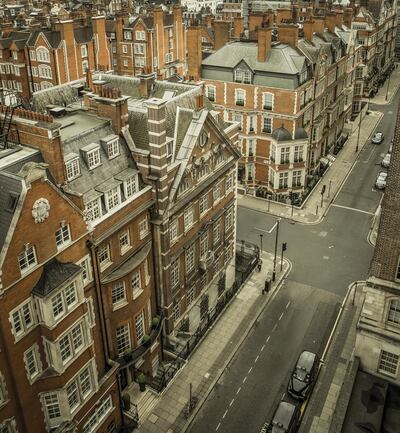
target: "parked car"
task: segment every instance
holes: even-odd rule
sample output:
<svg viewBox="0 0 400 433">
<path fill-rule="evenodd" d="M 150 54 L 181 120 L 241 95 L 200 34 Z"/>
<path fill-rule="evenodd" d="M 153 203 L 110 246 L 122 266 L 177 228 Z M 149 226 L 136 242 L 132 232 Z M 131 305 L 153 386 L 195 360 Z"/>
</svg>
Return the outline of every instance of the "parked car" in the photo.
<svg viewBox="0 0 400 433">
<path fill-rule="evenodd" d="M 377 144 L 379 144 L 383 142 L 384 138 L 384 134 L 381 132 L 376 132 L 373 137 L 372 139 L 372 143 Z"/>
<path fill-rule="evenodd" d="M 375 183 L 375 187 L 380 190 L 381 190 L 385 189 L 386 185 L 387 172 L 380 172 Z"/>
<path fill-rule="evenodd" d="M 393 149 L 393 138 L 392 140 L 388 150 L 388 153 L 391 154 Z"/>
<path fill-rule="evenodd" d="M 300 410 L 298 406 L 284 401 L 281 401 L 274 414 L 272 420 L 267 429 L 267 433 L 292 433 L 296 432 L 299 424 L 300 416 Z"/>
<path fill-rule="evenodd" d="M 314 353 L 309 351 L 303 351 L 300 355 L 297 361 L 289 382 L 288 389 L 288 393 L 294 398 L 301 400 L 305 400 L 310 394 L 316 378 L 318 370 L 319 360 L 318 356 Z"/>
<path fill-rule="evenodd" d="M 388 168 L 390 164 L 391 154 L 389 153 L 387 153 L 383 159 L 381 163 L 381 166 L 385 168 Z"/>
</svg>

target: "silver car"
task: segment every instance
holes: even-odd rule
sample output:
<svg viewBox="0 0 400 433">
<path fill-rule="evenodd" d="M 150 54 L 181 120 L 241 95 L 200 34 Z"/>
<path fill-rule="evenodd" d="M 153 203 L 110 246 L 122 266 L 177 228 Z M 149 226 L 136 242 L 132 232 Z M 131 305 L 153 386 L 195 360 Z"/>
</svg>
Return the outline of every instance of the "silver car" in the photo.
<svg viewBox="0 0 400 433">
<path fill-rule="evenodd" d="M 389 154 L 386 154 L 381 163 L 381 166 L 385 168 L 388 168 L 390 164 L 391 154 L 387 153 Z"/>
<path fill-rule="evenodd" d="M 382 132 L 376 132 L 373 137 L 372 139 L 372 143 L 377 144 L 379 144 L 383 142 L 384 136 Z"/>
<path fill-rule="evenodd" d="M 375 183 L 375 187 L 380 190 L 384 190 L 386 186 L 386 180 L 387 174 L 386 172 L 382 172 L 378 175 L 377 179 Z"/>
</svg>

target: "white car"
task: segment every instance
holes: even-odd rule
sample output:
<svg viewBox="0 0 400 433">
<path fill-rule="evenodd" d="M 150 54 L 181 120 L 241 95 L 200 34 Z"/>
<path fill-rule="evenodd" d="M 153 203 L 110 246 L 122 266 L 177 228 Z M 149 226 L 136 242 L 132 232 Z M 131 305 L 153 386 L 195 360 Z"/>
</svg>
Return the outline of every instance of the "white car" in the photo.
<svg viewBox="0 0 400 433">
<path fill-rule="evenodd" d="M 383 142 L 384 136 L 382 132 L 376 132 L 373 137 L 372 139 L 372 143 L 377 144 L 379 144 Z"/>
<path fill-rule="evenodd" d="M 379 174 L 377 179 L 375 183 L 375 187 L 380 190 L 381 190 L 385 189 L 386 185 L 386 179 L 387 173 L 382 172 L 382 173 Z M 384 175 L 386 176 L 383 176 Z"/>
<path fill-rule="evenodd" d="M 390 164 L 391 154 L 387 153 L 389 154 L 386 154 L 381 163 L 381 166 L 385 168 L 388 168 Z"/>
</svg>

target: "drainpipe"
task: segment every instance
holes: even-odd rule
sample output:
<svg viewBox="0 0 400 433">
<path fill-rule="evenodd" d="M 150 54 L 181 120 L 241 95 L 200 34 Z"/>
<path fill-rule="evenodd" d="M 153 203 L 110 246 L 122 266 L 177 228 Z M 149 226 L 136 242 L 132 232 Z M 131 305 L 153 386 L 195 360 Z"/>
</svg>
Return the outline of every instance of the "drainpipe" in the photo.
<svg viewBox="0 0 400 433">
<path fill-rule="evenodd" d="M 29 99 L 31 98 L 32 94 L 34 91 L 34 84 L 32 72 L 32 68 L 30 56 L 30 51 L 28 47 L 28 62 L 30 74 L 31 88 L 28 85 L 29 95 Z"/>
</svg>

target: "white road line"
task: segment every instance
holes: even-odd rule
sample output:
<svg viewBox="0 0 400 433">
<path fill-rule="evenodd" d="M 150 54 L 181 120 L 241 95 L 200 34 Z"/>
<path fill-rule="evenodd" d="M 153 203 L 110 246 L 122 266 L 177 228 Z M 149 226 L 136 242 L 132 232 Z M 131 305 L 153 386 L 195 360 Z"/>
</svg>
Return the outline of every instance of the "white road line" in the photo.
<svg viewBox="0 0 400 433">
<path fill-rule="evenodd" d="M 229 405 L 231 407 L 234 402 L 234 400 L 233 398 Z"/>
<path fill-rule="evenodd" d="M 218 423 L 217 428 L 216 426 L 216 430 L 217 432 L 219 428 L 221 424 L 222 423 Z"/>
<path fill-rule="evenodd" d="M 241 389 L 241 387 L 239 387 L 236 393 L 236 394 L 240 394 L 239 393 Z"/>
<path fill-rule="evenodd" d="M 277 324 L 275 324 L 273 330 L 272 329 L 273 333 L 276 329 L 277 327 Z"/>
<path fill-rule="evenodd" d="M 331 206 L 345 209 L 350 210 L 357 212 L 366 214 L 371 215 L 375 215 L 374 213 L 367 211 L 350 207 L 337 204 L 332 204 Z"/>
<path fill-rule="evenodd" d="M 256 227 L 255 230 L 263 232 L 270 234 L 271 234 L 277 225 L 277 222 L 275 222 L 275 224 L 269 229 L 271 230 L 267 230 L 261 229 Z"/>
<path fill-rule="evenodd" d="M 264 349 L 265 348 L 265 344 L 264 344 L 261 349 L 260 351 L 261 353 Z"/>
<path fill-rule="evenodd" d="M 224 414 L 222 418 L 224 419 L 226 416 L 228 412 L 228 409 L 227 409 Z"/>
<path fill-rule="evenodd" d="M 283 400 L 285 396 L 285 394 L 284 392 L 281 398 L 281 400 Z"/>
<path fill-rule="evenodd" d="M 282 312 L 278 320 L 280 321 L 282 318 L 284 314 L 283 312 Z"/>
<path fill-rule="evenodd" d="M 248 369 L 248 374 L 250 374 L 253 368 L 254 367 L 250 367 L 249 371 Z"/>
<path fill-rule="evenodd" d="M 266 342 L 267 344 L 270 339 L 270 336 L 268 336 L 267 340 L 266 338 Z"/>
<path fill-rule="evenodd" d="M 245 376 L 242 382 L 243 383 L 245 383 L 247 379 L 247 376 Z"/>
<path fill-rule="evenodd" d="M 256 363 L 258 361 L 259 357 L 259 355 L 256 356 L 258 357 L 256 357 L 254 362 Z"/>
<path fill-rule="evenodd" d="M 285 309 L 289 309 L 288 308 L 291 303 L 291 301 L 288 301 L 287 305 L 286 305 Z"/>
</svg>

